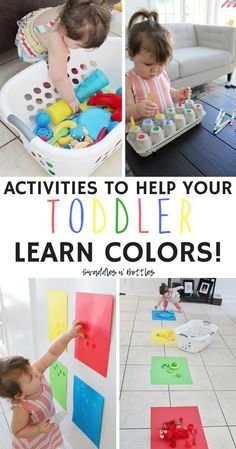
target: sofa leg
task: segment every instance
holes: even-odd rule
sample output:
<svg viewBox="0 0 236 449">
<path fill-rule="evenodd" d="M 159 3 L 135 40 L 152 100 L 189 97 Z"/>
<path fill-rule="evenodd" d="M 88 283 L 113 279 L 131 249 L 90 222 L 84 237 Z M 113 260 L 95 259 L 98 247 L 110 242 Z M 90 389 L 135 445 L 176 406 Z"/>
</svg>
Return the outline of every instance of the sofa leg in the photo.
<svg viewBox="0 0 236 449">
<path fill-rule="evenodd" d="M 230 82 L 232 77 L 232 73 L 228 73 L 230 74 L 227 74 L 227 81 Z"/>
</svg>

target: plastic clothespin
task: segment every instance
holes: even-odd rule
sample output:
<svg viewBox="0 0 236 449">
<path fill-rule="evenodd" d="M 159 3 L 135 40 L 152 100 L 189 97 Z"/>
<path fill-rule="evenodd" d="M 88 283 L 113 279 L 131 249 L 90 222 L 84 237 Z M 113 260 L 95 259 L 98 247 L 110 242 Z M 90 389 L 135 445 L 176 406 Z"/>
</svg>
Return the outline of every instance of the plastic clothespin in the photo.
<svg viewBox="0 0 236 449">
<path fill-rule="evenodd" d="M 130 126 L 133 131 L 135 131 L 137 128 L 137 124 L 136 126 L 135 121 L 132 115 L 130 118 Z"/>
<path fill-rule="evenodd" d="M 180 97 L 178 101 L 178 106 L 182 106 L 183 101 L 184 100 Z"/>
<path fill-rule="evenodd" d="M 150 93 L 149 91 L 148 96 L 149 101 L 153 103 L 155 99 L 154 96 L 154 95 L 151 91 Z"/>
</svg>

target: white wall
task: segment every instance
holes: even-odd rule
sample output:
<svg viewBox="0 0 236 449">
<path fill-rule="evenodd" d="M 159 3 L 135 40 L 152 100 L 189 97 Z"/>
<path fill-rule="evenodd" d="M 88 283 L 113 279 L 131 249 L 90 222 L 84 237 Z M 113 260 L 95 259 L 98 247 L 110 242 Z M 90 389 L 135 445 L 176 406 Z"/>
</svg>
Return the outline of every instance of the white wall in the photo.
<svg viewBox="0 0 236 449">
<path fill-rule="evenodd" d="M 130 279 L 120 279 L 120 292 L 124 293 L 127 295 L 157 295 L 159 286 L 162 282 L 167 282 L 168 278 L 163 278 L 149 279 L 134 278 Z M 217 278 L 215 288 L 215 294 L 220 294 L 225 302 L 231 301 L 236 302 L 236 278 Z M 171 281 L 174 282 L 182 282 L 183 280 L 189 278 L 172 278 Z M 192 277 L 195 283 L 195 289 L 198 286 L 199 278 Z"/>
<path fill-rule="evenodd" d="M 234 278 L 217 278 L 216 282 L 215 293 L 216 294 L 220 294 L 222 297 L 224 301 L 232 301 L 236 302 L 236 279 Z"/>
<path fill-rule="evenodd" d="M 116 419 L 116 345 L 115 326 L 116 313 L 114 304 L 111 341 L 108 373 L 107 378 L 105 378 L 74 358 L 74 345 L 72 341 L 67 350 L 59 359 L 68 369 L 68 383 L 67 406 L 68 415 L 61 425 L 64 436 L 71 446 L 72 449 L 94 449 L 94 445 L 75 425 L 71 420 L 72 412 L 73 390 L 73 379 L 75 374 L 106 398 L 104 402 L 103 420 L 100 449 L 115 449 Z M 31 302 L 32 308 L 33 325 L 35 340 L 36 356 L 42 355 L 49 343 L 47 337 L 48 332 L 47 323 L 47 290 L 63 290 L 68 292 L 68 321 L 70 326 L 75 316 L 75 292 L 87 292 L 113 294 L 115 299 L 116 290 L 115 280 L 103 279 L 35 279 L 30 281 Z"/>
<path fill-rule="evenodd" d="M 168 279 L 166 278 L 154 278 L 156 279 L 148 278 L 126 278 L 128 279 L 123 279 L 119 282 L 121 282 L 120 291 L 121 293 L 125 293 L 127 295 L 151 295 L 155 296 L 159 294 L 159 287 L 162 282 L 163 282 L 167 283 Z"/>
<path fill-rule="evenodd" d="M 0 291 L 2 307 L 2 311 L 1 312 L 3 321 L 5 338 L 6 339 L 7 353 L 10 355 L 22 355 L 31 359 L 35 356 L 32 338 L 32 334 L 29 287 L 28 280 L 20 278 L 5 275 L 4 278 L 0 279 Z"/>
</svg>

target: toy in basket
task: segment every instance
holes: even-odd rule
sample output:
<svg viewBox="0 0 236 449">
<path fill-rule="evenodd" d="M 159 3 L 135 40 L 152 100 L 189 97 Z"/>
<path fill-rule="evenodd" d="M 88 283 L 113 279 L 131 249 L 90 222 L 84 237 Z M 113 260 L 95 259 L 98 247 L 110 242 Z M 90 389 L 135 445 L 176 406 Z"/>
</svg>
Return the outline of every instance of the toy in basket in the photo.
<svg viewBox="0 0 236 449">
<path fill-rule="evenodd" d="M 117 103 L 112 102 L 111 109 L 107 105 L 110 100 L 110 91 L 115 94 L 122 81 L 120 62 L 121 58 L 121 39 L 117 37 L 108 37 L 102 46 L 90 52 L 82 49 L 76 50 L 71 50 L 70 59 L 68 63 L 68 75 L 71 79 L 80 102 L 85 101 L 82 105 L 81 122 L 78 117 L 71 116 L 72 111 L 69 105 L 58 97 L 58 94 L 51 82 L 45 61 L 41 61 L 30 66 L 13 77 L 4 85 L 0 92 L 0 114 L 4 120 L 14 126 L 19 133 L 25 147 L 29 153 L 50 175 L 67 176 L 88 176 L 106 159 L 119 148 L 122 136 L 122 125 L 117 119 L 112 121 L 111 116 L 118 108 Z M 88 106 L 89 99 L 107 84 L 109 79 L 109 98 L 100 106 Z M 90 136 L 91 130 L 91 111 L 95 108 L 100 110 L 96 113 L 100 120 L 106 119 L 93 135 L 93 140 Z M 78 136 L 79 128 L 82 135 L 78 139 L 72 136 L 75 128 Z M 38 112 L 49 114 L 50 123 L 47 115 L 37 117 Z M 116 56 L 111 65 L 111 57 L 114 53 Z"/>
<path fill-rule="evenodd" d="M 177 346 L 181 349 L 191 353 L 199 352 L 207 346 L 208 346 L 214 336 L 218 330 L 217 326 L 211 322 L 200 320 L 191 320 L 183 325 L 175 328 L 176 337 L 177 341 Z"/>
<path fill-rule="evenodd" d="M 189 99 L 184 102 L 180 99 L 175 108 L 167 108 L 166 115 L 158 112 L 153 120 L 151 119 L 145 119 L 140 126 L 136 125 L 132 117 L 130 121 L 130 127 L 127 139 L 128 141 L 134 149 L 140 156 L 145 157 L 155 152 L 190 129 L 201 122 L 205 114 L 202 106 L 199 102 L 195 104 L 193 100 Z"/>
</svg>

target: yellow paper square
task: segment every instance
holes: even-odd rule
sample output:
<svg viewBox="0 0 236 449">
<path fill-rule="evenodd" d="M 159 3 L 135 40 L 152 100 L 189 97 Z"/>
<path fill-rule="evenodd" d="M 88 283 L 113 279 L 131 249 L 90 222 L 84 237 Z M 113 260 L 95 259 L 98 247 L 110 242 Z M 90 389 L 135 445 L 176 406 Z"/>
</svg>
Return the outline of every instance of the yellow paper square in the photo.
<svg viewBox="0 0 236 449">
<path fill-rule="evenodd" d="M 52 341 L 67 330 L 68 314 L 68 296 L 67 292 L 63 291 L 50 290 L 48 293 L 48 337 L 50 341 Z"/>
<path fill-rule="evenodd" d="M 152 330 L 152 343 L 156 344 L 175 345 L 176 345 L 176 335 L 174 330 L 169 328 L 155 328 L 153 329 Z"/>
</svg>

